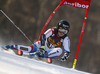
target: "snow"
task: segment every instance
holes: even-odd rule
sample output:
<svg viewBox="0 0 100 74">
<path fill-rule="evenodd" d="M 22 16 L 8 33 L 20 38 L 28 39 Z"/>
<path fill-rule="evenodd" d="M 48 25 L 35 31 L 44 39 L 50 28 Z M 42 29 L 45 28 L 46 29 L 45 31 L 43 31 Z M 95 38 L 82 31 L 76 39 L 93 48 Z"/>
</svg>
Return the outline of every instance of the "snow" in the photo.
<svg viewBox="0 0 100 74">
<path fill-rule="evenodd" d="M 25 57 L 21 56 L 17 56 L 17 55 L 5 52 L 0 49 L 0 74 L 90 74 L 85 72 L 80 71 L 70 68 L 68 68 L 52 64 L 49 64 L 44 62 L 38 61 L 34 59 L 32 59 Z"/>
</svg>

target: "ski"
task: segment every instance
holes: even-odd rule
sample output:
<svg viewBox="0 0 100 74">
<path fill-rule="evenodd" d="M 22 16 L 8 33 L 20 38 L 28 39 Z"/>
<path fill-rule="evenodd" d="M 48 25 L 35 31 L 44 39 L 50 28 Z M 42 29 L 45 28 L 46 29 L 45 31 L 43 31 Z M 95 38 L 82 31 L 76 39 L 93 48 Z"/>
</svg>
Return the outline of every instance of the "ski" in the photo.
<svg viewBox="0 0 100 74">
<path fill-rule="evenodd" d="M 20 50 L 14 49 L 16 50 L 12 50 L 15 55 L 26 57 L 32 59 L 33 59 L 47 63 L 52 63 L 52 59 L 51 58 L 47 58 L 39 57 L 36 52 L 32 53 L 24 53 Z M 1 46 L 2 50 L 9 52 L 9 47 L 8 49 L 3 46 Z M 10 54 L 12 54 L 11 52 Z"/>
<path fill-rule="evenodd" d="M 38 60 L 40 60 L 47 63 L 52 63 L 52 59 L 50 58 L 45 58 L 38 56 L 36 52 L 35 52 L 31 54 L 30 52 L 29 57 L 29 58 L 33 58 L 34 60 L 34 58 Z"/>
</svg>

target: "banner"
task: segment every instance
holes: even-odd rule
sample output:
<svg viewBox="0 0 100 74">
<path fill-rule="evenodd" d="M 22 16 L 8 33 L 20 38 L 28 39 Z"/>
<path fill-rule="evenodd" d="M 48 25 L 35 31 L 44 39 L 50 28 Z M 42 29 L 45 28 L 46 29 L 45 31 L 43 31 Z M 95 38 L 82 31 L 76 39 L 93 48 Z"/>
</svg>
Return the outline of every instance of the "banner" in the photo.
<svg viewBox="0 0 100 74">
<path fill-rule="evenodd" d="M 88 9 L 90 6 L 90 4 L 91 0 L 65 0 L 66 1 L 62 4 L 67 5 L 68 5 L 78 8 Z M 63 0 L 62 0 L 62 1 L 63 1 Z"/>
</svg>

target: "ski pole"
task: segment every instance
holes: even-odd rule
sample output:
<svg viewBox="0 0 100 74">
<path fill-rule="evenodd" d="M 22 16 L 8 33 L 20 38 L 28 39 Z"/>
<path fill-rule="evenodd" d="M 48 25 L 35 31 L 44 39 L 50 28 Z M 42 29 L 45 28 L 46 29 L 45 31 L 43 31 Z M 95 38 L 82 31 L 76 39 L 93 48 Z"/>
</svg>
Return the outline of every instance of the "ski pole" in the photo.
<svg viewBox="0 0 100 74">
<path fill-rule="evenodd" d="M 9 18 L 2 10 L 0 10 L 8 19 L 15 27 L 19 30 L 26 39 L 34 45 L 37 49 L 38 50 L 40 49 L 31 41 L 21 29 Z"/>
<path fill-rule="evenodd" d="M 26 35 L 14 22 L 1 10 L 0 10 L 4 15 L 5 16 L 6 16 L 11 23 L 18 29 L 27 40 L 33 44 L 33 43 Z"/>
</svg>

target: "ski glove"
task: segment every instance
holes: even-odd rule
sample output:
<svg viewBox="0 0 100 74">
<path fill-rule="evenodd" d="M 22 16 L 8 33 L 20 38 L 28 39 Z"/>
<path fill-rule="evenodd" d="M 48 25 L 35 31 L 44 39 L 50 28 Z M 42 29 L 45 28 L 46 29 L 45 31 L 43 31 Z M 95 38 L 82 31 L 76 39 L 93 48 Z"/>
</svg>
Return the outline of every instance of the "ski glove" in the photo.
<svg viewBox="0 0 100 74">
<path fill-rule="evenodd" d="M 45 50 L 45 46 L 41 46 L 39 52 L 42 57 L 44 55 L 46 51 Z"/>
<path fill-rule="evenodd" d="M 61 57 L 61 61 L 63 62 L 67 60 L 68 59 L 68 55 L 66 53 L 62 56 L 64 57 Z"/>
</svg>

